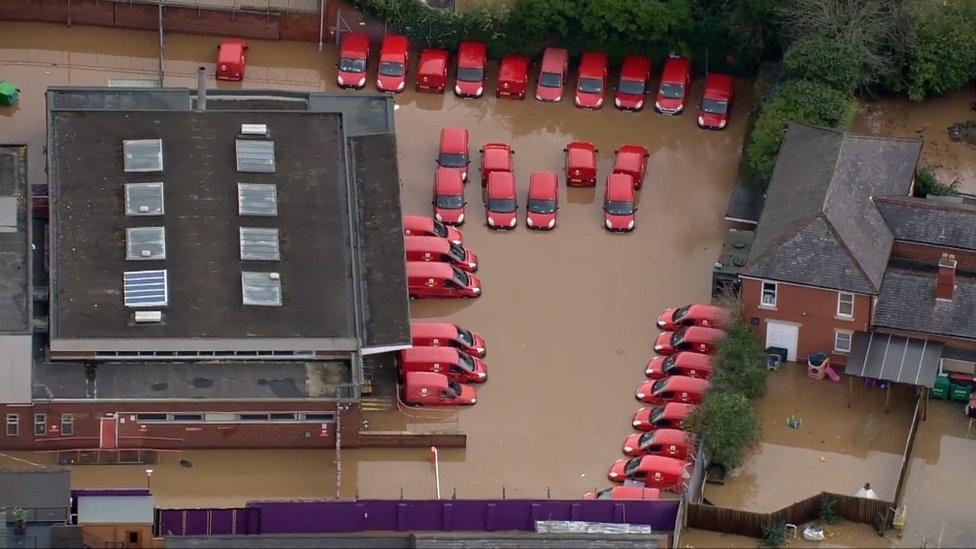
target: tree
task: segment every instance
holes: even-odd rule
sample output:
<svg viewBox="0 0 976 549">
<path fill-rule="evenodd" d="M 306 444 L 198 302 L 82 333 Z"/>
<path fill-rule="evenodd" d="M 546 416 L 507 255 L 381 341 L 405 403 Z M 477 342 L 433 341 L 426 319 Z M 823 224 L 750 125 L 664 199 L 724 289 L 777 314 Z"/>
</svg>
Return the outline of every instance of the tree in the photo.
<svg viewBox="0 0 976 549">
<path fill-rule="evenodd" d="M 949 0 L 936 2 L 931 0 L 919 0 L 913 3 L 908 15 L 908 33 L 904 55 L 896 73 L 891 79 L 890 86 L 896 91 L 906 92 L 912 100 L 919 101 L 929 96 L 939 95 L 958 89 L 976 77 L 976 3 L 971 0 Z"/>
<path fill-rule="evenodd" d="M 727 336 L 718 346 L 712 360 L 714 372 L 712 384 L 717 391 L 739 393 L 752 400 L 765 393 L 767 372 L 766 356 L 754 331 L 740 321 L 735 320 L 726 329 Z"/>
<path fill-rule="evenodd" d="M 749 399 L 739 393 L 721 390 L 714 386 L 708 392 L 698 411 L 687 422 L 688 427 L 707 441 L 712 460 L 722 464 L 731 469 L 737 467 L 741 464 L 744 451 L 758 441 L 760 430 L 759 424 Z"/>
<path fill-rule="evenodd" d="M 931 167 L 926 166 L 917 168 L 914 196 L 923 197 L 930 195 L 941 196 L 949 196 L 958 194 L 955 182 L 947 185 L 941 182 L 937 179 L 933 170 Z"/>
<path fill-rule="evenodd" d="M 820 35 L 805 37 L 797 40 L 785 51 L 783 62 L 784 71 L 787 78 L 820 82 L 843 92 L 853 92 L 860 88 L 864 88 L 873 83 L 870 74 L 864 70 L 863 61 L 859 58 L 857 49 L 844 42 Z"/>
</svg>

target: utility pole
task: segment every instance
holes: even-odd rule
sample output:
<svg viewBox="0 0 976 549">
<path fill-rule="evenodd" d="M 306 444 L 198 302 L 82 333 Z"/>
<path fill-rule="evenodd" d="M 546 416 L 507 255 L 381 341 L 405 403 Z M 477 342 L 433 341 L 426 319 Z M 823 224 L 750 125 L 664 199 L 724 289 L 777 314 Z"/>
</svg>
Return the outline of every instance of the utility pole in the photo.
<svg viewBox="0 0 976 549">
<path fill-rule="evenodd" d="M 320 9 L 319 7 L 320 15 L 319 27 L 318 40 L 318 51 L 322 52 L 323 48 L 324 20 L 325 8 L 325 0 L 320 0 Z"/>
<path fill-rule="evenodd" d="M 164 85 L 164 46 L 163 23 L 163 15 L 164 13 L 163 0 L 157 0 L 158 10 L 158 28 L 159 50 L 158 68 L 159 82 L 159 86 L 161 89 Z"/>
</svg>

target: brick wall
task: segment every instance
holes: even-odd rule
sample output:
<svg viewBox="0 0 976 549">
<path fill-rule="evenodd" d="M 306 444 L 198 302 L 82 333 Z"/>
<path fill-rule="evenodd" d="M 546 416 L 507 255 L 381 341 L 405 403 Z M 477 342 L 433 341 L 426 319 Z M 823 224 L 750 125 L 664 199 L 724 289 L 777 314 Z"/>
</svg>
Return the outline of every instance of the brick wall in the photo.
<svg viewBox="0 0 976 549">
<path fill-rule="evenodd" d="M 976 253 L 961 251 L 954 251 L 949 249 L 936 246 L 922 244 L 903 242 L 899 241 L 894 243 L 891 256 L 894 258 L 911 260 L 927 264 L 935 267 L 938 263 L 942 253 L 953 253 L 957 261 L 957 269 L 967 271 L 976 272 Z"/>
</svg>

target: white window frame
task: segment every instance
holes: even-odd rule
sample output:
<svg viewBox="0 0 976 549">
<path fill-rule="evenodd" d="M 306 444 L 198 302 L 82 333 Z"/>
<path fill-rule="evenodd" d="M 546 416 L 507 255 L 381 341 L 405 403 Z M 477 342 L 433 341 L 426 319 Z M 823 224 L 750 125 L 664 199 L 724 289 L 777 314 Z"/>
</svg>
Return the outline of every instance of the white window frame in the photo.
<svg viewBox="0 0 976 549">
<path fill-rule="evenodd" d="M 761 281 L 761 287 L 759 307 L 766 309 L 776 309 L 778 298 L 778 282 Z M 767 291 L 767 285 L 772 286 L 772 292 L 773 300 L 771 304 L 765 302 L 764 298 Z"/>
<path fill-rule="evenodd" d="M 60 420 L 60 434 L 63 436 L 73 436 L 74 418 L 73 413 L 62 413 Z"/>
<path fill-rule="evenodd" d="M 34 436 L 45 436 L 47 433 L 47 414 L 34 414 Z M 37 428 L 40 427 L 40 430 Z"/>
<path fill-rule="evenodd" d="M 842 318 L 853 318 L 854 314 L 855 300 L 855 294 L 848 292 L 838 292 L 837 303 L 836 316 Z M 850 306 L 850 312 L 846 313 L 841 310 L 841 306 L 845 303 L 844 298 L 849 296 Z"/>
<path fill-rule="evenodd" d="M 12 437 L 19 436 L 19 426 L 20 418 L 19 414 L 13 413 L 9 413 L 5 415 L 6 432 L 5 430 L 6 436 L 10 436 Z"/>
<path fill-rule="evenodd" d="M 834 352 L 839 353 L 846 354 L 850 353 L 853 345 L 853 332 L 848 330 L 835 330 L 834 347 Z M 838 345 L 840 335 L 846 335 L 848 339 L 847 348 L 845 349 Z"/>
</svg>

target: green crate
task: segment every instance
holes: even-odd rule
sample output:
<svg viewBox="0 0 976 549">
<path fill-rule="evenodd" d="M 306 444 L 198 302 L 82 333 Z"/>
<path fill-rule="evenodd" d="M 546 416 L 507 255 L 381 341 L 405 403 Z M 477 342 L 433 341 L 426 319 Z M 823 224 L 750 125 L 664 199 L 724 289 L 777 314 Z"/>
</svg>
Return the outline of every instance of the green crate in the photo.
<svg viewBox="0 0 976 549">
<path fill-rule="evenodd" d="M 950 383 L 950 400 L 955 401 L 968 402 L 972 391 L 972 384 L 967 382 L 968 383 Z"/>
<path fill-rule="evenodd" d="M 948 376 L 944 374 L 941 374 L 936 377 L 933 388 L 931 392 L 931 397 L 944 400 L 948 398 L 949 394 L 949 388 L 950 384 Z"/>
</svg>

